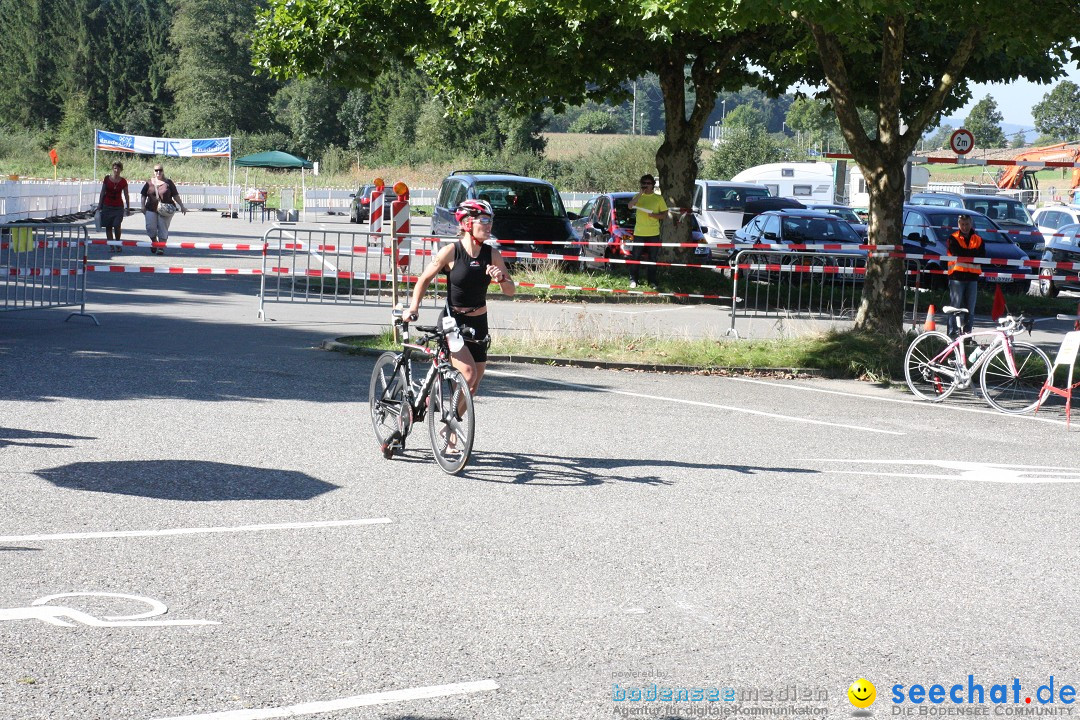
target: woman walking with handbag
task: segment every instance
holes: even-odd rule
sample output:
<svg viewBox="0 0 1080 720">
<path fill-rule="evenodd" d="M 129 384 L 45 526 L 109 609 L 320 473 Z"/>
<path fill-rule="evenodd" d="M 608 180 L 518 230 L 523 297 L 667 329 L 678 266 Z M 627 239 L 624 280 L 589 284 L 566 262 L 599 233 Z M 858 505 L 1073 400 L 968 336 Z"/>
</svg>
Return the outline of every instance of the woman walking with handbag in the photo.
<svg viewBox="0 0 1080 720">
<path fill-rule="evenodd" d="M 164 176 L 164 171 L 162 165 L 154 165 L 154 175 L 143 187 L 141 192 L 146 231 L 152 243 L 164 243 L 168 240 L 169 227 L 173 216 L 178 208 L 183 214 L 187 212 L 174 182 Z M 164 255 L 164 247 L 152 247 L 150 253 Z"/>
<path fill-rule="evenodd" d="M 120 161 L 115 161 L 112 165 L 112 173 L 104 178 L 99 200 L 100 224 L 104 227 L 107 239 L 110 243 L 108 247 L 110 253 L 122 253 L 122 246 L 118 243 L 121 239 L 121 225 L 124 217 L 130 213 L 130 199 L 127 180 L 120 175 L 124 167 Z M 117 244 L 111 243 L 117 240 Z"/>
</svg>

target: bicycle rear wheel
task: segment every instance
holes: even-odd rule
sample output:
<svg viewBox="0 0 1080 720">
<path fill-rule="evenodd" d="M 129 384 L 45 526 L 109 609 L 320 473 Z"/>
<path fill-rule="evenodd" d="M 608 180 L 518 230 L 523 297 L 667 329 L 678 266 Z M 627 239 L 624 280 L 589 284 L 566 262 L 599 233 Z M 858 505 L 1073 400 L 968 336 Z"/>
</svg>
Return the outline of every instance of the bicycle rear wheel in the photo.
<svg viewBox="0 0 1080 720">
<path fill-rule="evenodd" d="M 911 392 L 919 398 L 933 402 L 938 402 L 946 398 L 956 389 L 955 378 L 955 368 L 961 364 L 959 349 L 955 348 L 946 357 L 941 357 L 952 341 L 943 333 L 931 331 L 919 335 L 910 345 L 905 355 L 904 364 L 905 379 Z"/>
<path fill-rule="evenodd" d="M 456 370 L 440 370 L 432 388 L 428 400 L 427 418 L 431 445 L 435 460 L 447 474 L 459 473 L 469 460 L 474 439 L 474 424 L 473 401 L 467 384 L 462 374 Z"/>
<path fill-rule="evenodd" d="M 1012 346 L 1012 354 L 1017 373 L 1012 373 L 1008 362 L 1007 351 L 1004 346 L 997 348 L 987 359 L 980 372 L 980 385 L 986 401 L 995 409 L 1004 413 L 1019 414 L 1033 410 L 1048 392 L 1043 390 L 1051 372 L 1052 366 L 1046 354 L 1040 349 L 1028 343 L 1014 342 Z"/>
<path fill-rule="evenodd" d="M 403 413 L 409 413 L 405 420 L 411 420 L 411 413 L 406 396 L 407 381 L 403 367 L 397 366 L 400 355 L 390 352 L 381 355 L 376 361 L 369 386 L 369 400 L 370 412 L 374 430 L 385 458 L 391 458 L 395 450 L 404 446 L 404 438 L 401 433 Z"/>
</svg>

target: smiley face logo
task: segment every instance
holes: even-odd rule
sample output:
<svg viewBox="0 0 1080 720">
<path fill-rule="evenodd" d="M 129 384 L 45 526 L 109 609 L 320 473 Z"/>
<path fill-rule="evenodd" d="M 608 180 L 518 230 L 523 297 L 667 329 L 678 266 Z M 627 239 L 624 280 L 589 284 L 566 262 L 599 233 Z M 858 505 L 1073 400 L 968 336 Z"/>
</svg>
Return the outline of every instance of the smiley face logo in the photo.
<svg viewBox="0 0 1080 720">
<path fill-rule="evenodd" d="M 874 685 L 861 677 L 851 685 L 848 690 L 848 698 L 852 705 L 863 710 L 873 704 L 876 698 L 876 689 Z"/>
</svg>

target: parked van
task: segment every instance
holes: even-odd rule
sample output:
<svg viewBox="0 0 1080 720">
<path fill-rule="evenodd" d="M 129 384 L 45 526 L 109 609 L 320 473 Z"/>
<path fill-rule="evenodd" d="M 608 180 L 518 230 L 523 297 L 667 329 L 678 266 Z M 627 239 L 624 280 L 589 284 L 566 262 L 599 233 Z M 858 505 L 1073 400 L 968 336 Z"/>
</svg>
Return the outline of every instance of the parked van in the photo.
<svg viewBox="0 0 1080 720">
<path fill-rule="evenodd" d="M 732 182 L 746 182 L 764 185 L 772 196 L 793 198 L 803 203 L 834 203 L 834 166 L 830 163 L 804 162 L 788 162 L 784 163 L 769 163 L 749 168 L 732 177 Z"/>
<path fill-rule="evenodd" d="M 770 197 L 769 190 L 761 185 L 741 182 L 708 180 L 697 180 L 695 184 L 693 211 L 703 232 L 713 258 L 720 260 L 725 259 L 730 253 L 730 248 L 717 248 L 718 244 L 732 243 L 736 231 L 742 228 L 746 201 Z"/>
</svg>

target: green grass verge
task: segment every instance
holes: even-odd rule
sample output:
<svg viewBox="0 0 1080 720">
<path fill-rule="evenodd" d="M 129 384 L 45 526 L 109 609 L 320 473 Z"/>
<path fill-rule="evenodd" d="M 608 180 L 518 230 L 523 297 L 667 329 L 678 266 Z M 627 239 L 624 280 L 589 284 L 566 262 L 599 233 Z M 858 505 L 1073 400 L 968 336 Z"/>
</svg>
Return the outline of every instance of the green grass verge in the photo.
<svg viewBox="0 0 1080 720">
<path fill-rule="evenodd" d="M 908 338 L 888 339 L 876 334 L 848 331 L 830 331 L 825 333 L 794 338 L 762 341 L 658 338 L 641 335 L 609 335 L 605 337 L 562 335 L 495 337 L 490 352 L 496 355 L 522 355 L 579 360 L 686 366 L 704 371 L 728 368 L 759 370 L 800 368 L 818 370 L 830 376 L 855 378 L 884 382 L 903 377 L 902 362 Z M 381 336 L 343 339 L 346 344 L 369 349 L 394 350 L 401 346 L 395 344 L 391 331 L 387 330 Z"/>
<path fill-rule="evenodd" d="M 615 265 L 584 269 L 569 269 L 554 261 L 545 261 L 535 265 L 516 265 L 511 271 L 515 282 L 545 285 L 564 285 L 608 289 L 630 290 L 630 281 L 627 266 Z M 647 271 L 642 269 L 637 290 L 712 295 L 730 297 L 733 284 L 720 273 L 696 268 L 659 268 L 657 285 L 652 285 L 644 281 Z M 545 299 L 555 297 L 575 299 L 587 296 L 596 297 L 596 292 L 555 289 L 519 288 L 519 292 Z M 499 294 L 494 285 L 490 294 Z"/>
</svg>

